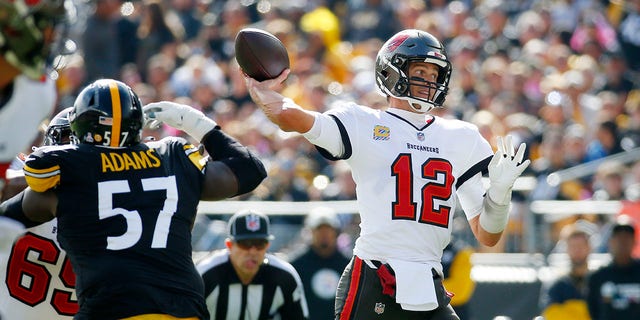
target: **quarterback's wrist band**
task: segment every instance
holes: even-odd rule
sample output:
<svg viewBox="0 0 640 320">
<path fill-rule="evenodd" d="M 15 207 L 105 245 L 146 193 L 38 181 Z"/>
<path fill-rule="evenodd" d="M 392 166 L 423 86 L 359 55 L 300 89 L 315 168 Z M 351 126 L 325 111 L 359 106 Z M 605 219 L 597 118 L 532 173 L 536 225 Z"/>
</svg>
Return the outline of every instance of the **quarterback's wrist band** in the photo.
<svg viewBox="0 0 640 320">
<path fill-rule="evenodd" d="M 27 228 L 33 227 L 39 225 L 40 223 L 35 222 L 26 217 L 22 208 L 22 203 L 24 195 L 24 190 L 19 193 L 13 197 L 0 204 L 0 216 L 4 216 L 11 219 L 16 221 L 22 224 Z"/>
<path fill-rule="evenodd" d="M 484 198 L 483 202 L 483 206 L 484 210 L 480 215 L 479 222 L 481 227 L 488 232 L 493 233 L 499 233 L 503 231 L 506 227 L 508 220 L 509 213 L 510 203 L 503 205 L 498 204 L 491 199 L 488 194 Z"/>
<path fill-rule="evenodd" d="M 237 195 L 246 193 L 252 190 L 263 181 L 267 174 L 265 169 L 262 163 L 251 151 L 231 137 L 221 131 L 219 126 L 210 131 L 202 138 L 202 143 L 209 154 L 212 160 L 224 162 L 237 177 L 238 187 L 238 191 Z"/>
</svg>

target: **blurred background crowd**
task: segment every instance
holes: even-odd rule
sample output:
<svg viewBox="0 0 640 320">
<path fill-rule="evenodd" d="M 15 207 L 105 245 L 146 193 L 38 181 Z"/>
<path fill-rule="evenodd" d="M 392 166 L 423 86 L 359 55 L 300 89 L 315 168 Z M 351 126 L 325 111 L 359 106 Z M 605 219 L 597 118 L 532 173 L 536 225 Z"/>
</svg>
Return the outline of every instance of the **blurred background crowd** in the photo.
<svg viewBox="0 0 640 320">
<path fill-rule="evenodd" d="M 338 99 L 354 99 L 371 108 L 385 108 L 386 100 L 376 92 L 374 72 L 376 55 L 383 42 L 401 29 L 414 28 L 428 31 L 444 42 L 454 69 L 445 108 L 437 111 L 439 116 L 459 118 L 474 123 L 492 145 L 496 136 L 512 134 L 516 145 L 524 140 L 533 163 L 524 175 L 537 180 L 529 189 L 516 192 L 508 237 L 497 250 L 507 252 L 549 252 L 562 226 L 581 218 L 592 222 L 594 228 L 606 228 L 608 215 L 576 215 L 549 222 L 542 218 L 529 219 L 528 203 L 535 200 L 637 200 L 640 196 L 640 161 L 607 161 L 555 186 L 546 183 L 547 174 L 619 153 L 631 153 L 640 143 L 640 0 L 616 1 L 572 0 L 464 0 L 454 1 L 432 0 L 133 0 L 75 0 L 69 36 L 78 44 L 76 54 L 66 57 L 58 76 L 59 109 L 71 106 L 80 89 L 97 78 L 118 78 L 132 87 L 144 103 L 165 100 L 181 102 L 202 110 L 242 143 L 254 148 L 265 162 L 270 176 L 253 192 L 238 199 L 247 200 L 300 201 L 356 199 L 349 170 L 343 163 L 325 161 L 304 138 L 279 131 L 252 103 L 234 57 L 234 37 L 245 26 L 265 29 L 280 38 L 288 49 L 292 70 L 283 93 L 305 107 L 325 111 Z M 537 236 L 549 238 L 533 248 L 523 247 L 527 220 L 540 225 Z M 273 225 L 289 225 L 288 232 L 300 231 L 304 216 L 272 217 Z M 143 135 L 158 138 L 168 135 L 186 135 L 166 127 Z M 342 217 L 352 225 L 344 230 L 357 235 L 357 215 Z M 463 221 L 455 236 L 464 239 L 469 230 Z M 351 242 L 343 241 L 345 251 Z M 211 243 L 198 249 L 210 249 Z"/>
</svg>

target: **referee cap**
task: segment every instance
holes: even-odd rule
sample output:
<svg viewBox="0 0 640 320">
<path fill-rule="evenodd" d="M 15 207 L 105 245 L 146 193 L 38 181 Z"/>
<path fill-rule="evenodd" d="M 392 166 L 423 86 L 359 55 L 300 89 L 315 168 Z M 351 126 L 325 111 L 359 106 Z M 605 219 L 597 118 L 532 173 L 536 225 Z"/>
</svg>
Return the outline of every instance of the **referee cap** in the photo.
<svg viewBox="0 0 640 320">
<path fill-rule="evenodd" d="M 233 215 L 228 222 L 228 228 L 229 238 L 233 241 L 248 239 L 264 239 L 271 240 L 275 237 L 270 232 L 270 222 L 268 217 L 263 213 L 252 210 L 242 210 Z"/>
</svg>

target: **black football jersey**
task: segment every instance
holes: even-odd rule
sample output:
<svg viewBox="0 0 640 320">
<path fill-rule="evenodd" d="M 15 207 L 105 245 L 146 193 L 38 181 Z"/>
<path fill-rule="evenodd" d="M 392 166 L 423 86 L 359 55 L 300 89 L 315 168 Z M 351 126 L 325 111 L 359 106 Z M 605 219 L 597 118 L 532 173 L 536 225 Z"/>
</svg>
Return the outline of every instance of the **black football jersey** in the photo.
<svg viewBox="0 0 640 320">
<path fill-rule="evenodd" d="M 84 144 L 46 147 L 37 150 L 27 158 L 24 169 L 27 182 L 32 189 L 42 192 L 52 188 L 57 195 L 58 241 L 70 258 L 76 277 L 76 287 L 80 308 L 76 319 L 117 319 L 140 314 L 156 313 L 169 314 L 179 317 L 207 317 L 202 280 L 192 262 L 191 233 L 202 189 L 205 161 L 196 147 L 181 138 L 166 138 L 162 140 L 125 148 L 109 148 Z"/>
<path fill-rule="evenodd" d="M 229 258 L 229 250 L 221 250 L 213 252 L 196 264 L 198 269 L 201 274 L 205 284 L 205 296 L 212 319 L 226 319 L 251 320 L 276 319 L 299 320 L 308 319 L 309 313 L 302 283 L 298 274 L 291 264 L 271 254 L 266 254 L 265 259 L 250 284 L 244 285 L 239 278 Z"/>
</svg>

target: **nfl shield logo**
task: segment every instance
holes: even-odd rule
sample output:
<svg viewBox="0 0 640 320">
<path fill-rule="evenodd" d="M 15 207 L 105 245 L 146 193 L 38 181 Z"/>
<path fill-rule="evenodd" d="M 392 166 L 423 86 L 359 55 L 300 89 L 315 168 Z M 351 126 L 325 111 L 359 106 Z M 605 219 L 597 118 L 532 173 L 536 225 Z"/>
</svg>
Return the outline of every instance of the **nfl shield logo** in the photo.
<svg viewBox="0 0 640 320">
<path fill-rule="evenodd" d="M 423 132 L 418 132 L 417 134 L 417 138 L 419 141 L 423 141 L 425 140 L 425 136 Z"/>
<path fill-rule="evenodd" d="M 382 314 L 384 311 L 385 305 L 382 303 L 379 302 L 375 304 L 374 312 L 378 314 Z"/>
<path fill-rule="evenodd" d="M 247 230 L 252 231 L 254 232 L 259 230 L 260 228 L 260 217 L 255 215 L 248 215 L 246 218 L 246 226 Z"/>
</svg>

